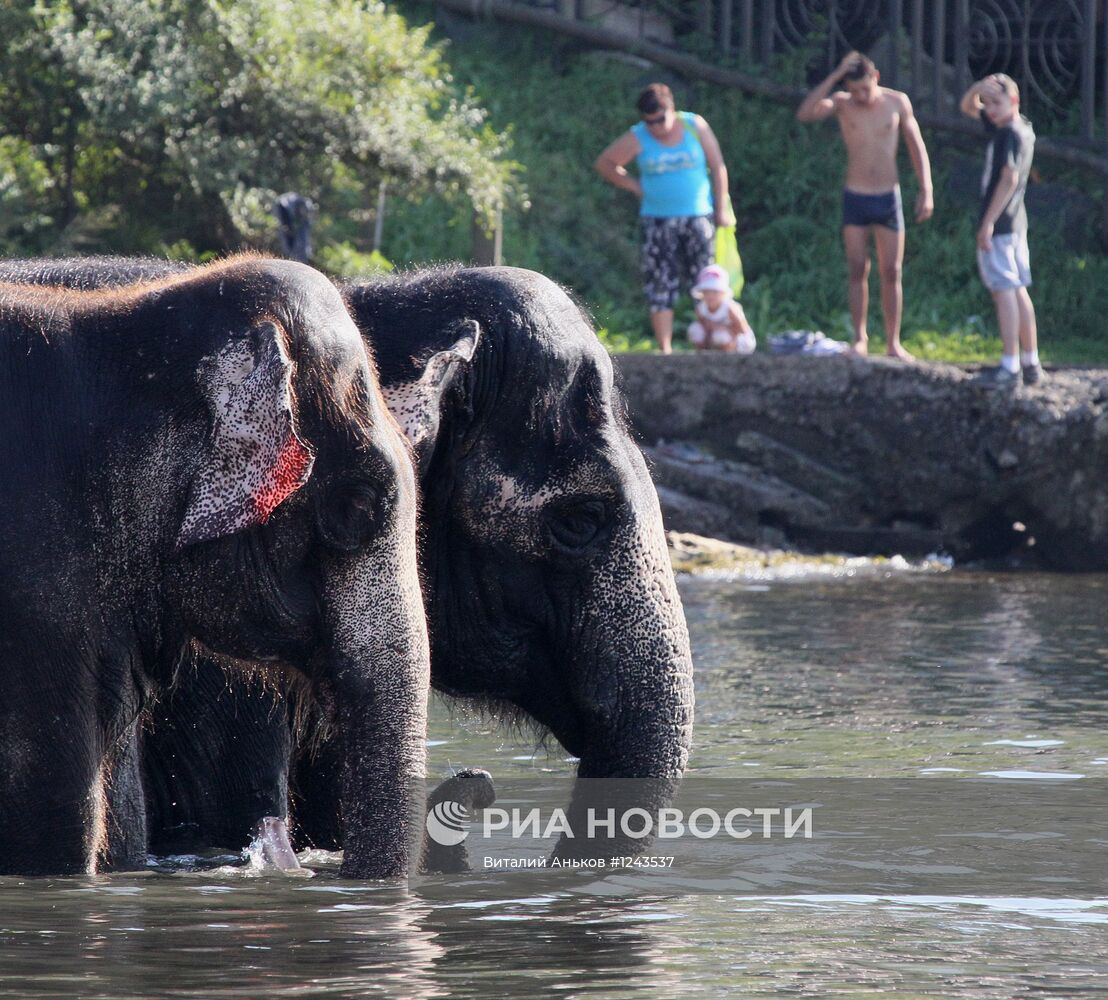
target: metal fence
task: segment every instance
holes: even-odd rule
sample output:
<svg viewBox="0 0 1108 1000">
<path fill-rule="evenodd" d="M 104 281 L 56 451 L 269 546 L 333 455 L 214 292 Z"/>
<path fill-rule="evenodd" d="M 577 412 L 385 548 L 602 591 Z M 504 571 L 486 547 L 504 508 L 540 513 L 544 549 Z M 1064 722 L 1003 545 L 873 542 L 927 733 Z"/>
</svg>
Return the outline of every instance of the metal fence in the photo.
<svg viewBox="0 0 1108 1000">
<path fill-rule="evenodd" d="M 1020 83 L 1024 107 L 1036 123 L 1038 153 L 1091 170 L 1108 190 L 1108 0 L 435 0 L 442 8 L 525 24 L 597 45 L 635 53 L 686 75 L 786 101 L 798 101 L 804 89 L 853 48 L 870 53 L 882 68 L 883 82 L 909 91 L 921 120 L 930 127 L 963 133 L 977 130 L 957 113 L 957 101 L 970 81 L 992 72 L 1005 71 Z M 1108 194 L 1105 190 L 1103 228 L 1108 235 Z"/>
<path fill-rule="evenodd" d="M 908 90 L 937 114 L 955 112 L 957 99 L 972 80 L 993 72 L 1006 72 L 1020 84 L 1024 103 L 1032 114 L 1048 117 L 1053 130 L 1087 146 L 1108 150 L 1108 19 L 1105 0 L 695 0 L 692 11 L 676 3 L 657 0 L 657 9 L 670 19 L 678 32 L 701 32 L 723 59 L 735 58 L 747 71 L 769 67 L 784 54 L 805 49 L 811 56 L 810 66 L 826 71 L 848 50 L 876 51 L 882 58 L 884 81 Z"/>
</svg>

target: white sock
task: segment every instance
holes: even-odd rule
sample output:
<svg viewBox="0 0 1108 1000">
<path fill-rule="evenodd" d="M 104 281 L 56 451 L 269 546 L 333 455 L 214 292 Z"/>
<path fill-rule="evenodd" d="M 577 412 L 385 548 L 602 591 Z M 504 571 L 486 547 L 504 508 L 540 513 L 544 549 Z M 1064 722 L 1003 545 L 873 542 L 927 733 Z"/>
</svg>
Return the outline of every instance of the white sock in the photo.
<svg viewBox="0 0 1108 1000">
<path fill-rule="evenodd" d="M 1039 358 L 1037 350 L 1028 352 L 1024 351 L 1020 351 L 1020 358 L 1021 364 L 1025 367 L 1039 366 Z"/>
<path fill-rule="evenodd" d="M 1020 373 L 1020 360 L 1018 355 L 1008 355 L 1004 354 L 1001 359 L 1001 366 L 1008 371 L 1014 374 Z"/>
</svg>

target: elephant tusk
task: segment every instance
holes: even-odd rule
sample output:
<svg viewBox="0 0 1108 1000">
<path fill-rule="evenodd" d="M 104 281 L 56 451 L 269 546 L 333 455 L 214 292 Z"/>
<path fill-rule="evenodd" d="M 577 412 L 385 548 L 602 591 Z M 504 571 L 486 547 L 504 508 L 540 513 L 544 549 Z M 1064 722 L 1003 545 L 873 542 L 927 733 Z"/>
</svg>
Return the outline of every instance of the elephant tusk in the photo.
<svg viewBox="0 0 1108 1000">
<path fill-rule="evenodd" d="M 286 821 L 281 817 L 267 816 L 259 820 L 255 827 L 255 837 L 261 846 L 264 860 L 280 871 L 298 870 L 302 867 L 291 845 Z"/>
</svg>

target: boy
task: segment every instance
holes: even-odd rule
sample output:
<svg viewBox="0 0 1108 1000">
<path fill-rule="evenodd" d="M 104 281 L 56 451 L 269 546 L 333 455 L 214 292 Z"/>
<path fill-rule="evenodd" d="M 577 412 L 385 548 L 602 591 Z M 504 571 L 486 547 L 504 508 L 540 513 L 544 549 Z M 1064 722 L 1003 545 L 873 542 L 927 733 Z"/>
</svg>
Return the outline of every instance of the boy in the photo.
<svg viewBox="0 0 1108 1000">
<path fill-rule="evenodd" d="M 902 360 L 913 360 L 900 343 L 902 303 L 901 268 L 904 246 L 904 225 L 896 158 L 899 138 L 902 134 L 920 185 L 914 212 L 917 223 L 929 219 L 933 212 L 933 193 L 929 159 L 909 98 L 904 93 L 879 86 L 880 74 L 871 60 L 855 51 L 843 58 L 838 67 L 806 96 L 795 116 L 802 122 L 817 122 L 836 115 L 848 158 L 843 199 L 843 241 L 849 270 L 849 299 L 854 338 L 853 353 L 860 355 L 868 354 L 867 315 L 868 305 L 869 237 L 872 232 L 876 248 L 888 355 Z M 841 79 L 846 90 L 833 90 Z"/>
<path fill-rule="evenodd" d="M 1031 281 L 1024 196 L 1033 156 L 1035 137 L 1030 122 L 1019 113 L 1019 92 L 1017 84 L 1005 74 L 994 74 L 973 84 L 959 102 L 963 113 L 982 122 L 989 137 L 981 186 L 982 204 L 977 236 L 977 255 L 980 277 L 994 299 L 1003 352 L 1000 365 L 981 374 L 977 382 L 991 388 L 1015 389 L 1021 377 L 1024 385 L 1035 385 L 1043 378 L 1037 351 L 1037 335 L 1035 311 L 1027 289 Z"/>
</svg>

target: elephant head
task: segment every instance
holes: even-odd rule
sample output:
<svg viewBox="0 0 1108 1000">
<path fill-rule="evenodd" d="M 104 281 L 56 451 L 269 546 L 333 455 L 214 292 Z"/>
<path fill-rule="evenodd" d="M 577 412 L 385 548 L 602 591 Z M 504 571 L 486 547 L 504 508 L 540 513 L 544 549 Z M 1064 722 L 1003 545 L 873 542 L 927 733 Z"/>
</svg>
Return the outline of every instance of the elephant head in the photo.
<svg viewBox="0 0 1108 1000">
<path fill-rule="evenodd" d="M 421 561 L 432 644 L 432 684 L 437 690 L 532 720 L 580 759 L 578 778 L 640 778 L 644 804 L 663 805 L 687 765 L 693 717 L 691 658 L 683 614 L 668 558 L 658 501 L 642 455 L 631 438 L 610 359 L 581 311 L 558 286 L 536 273 L 510 268 L 440 270 L 344 290 L 352 314 L 378 357 L 385 397 L 414 447 L 423 490 Z M 589 800 L 584 782 L 578 782 L 573 809 L 580 811 Z"/>
</svg>

